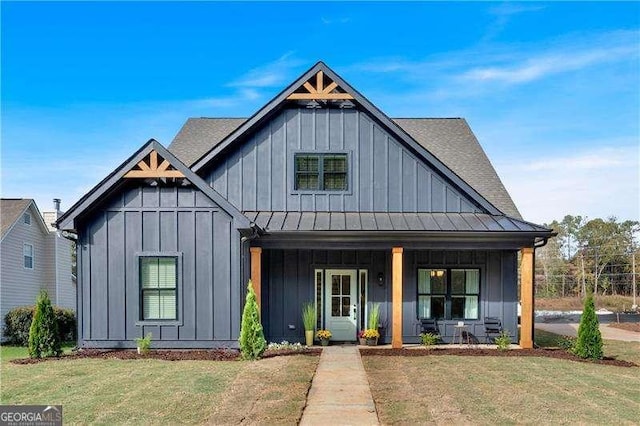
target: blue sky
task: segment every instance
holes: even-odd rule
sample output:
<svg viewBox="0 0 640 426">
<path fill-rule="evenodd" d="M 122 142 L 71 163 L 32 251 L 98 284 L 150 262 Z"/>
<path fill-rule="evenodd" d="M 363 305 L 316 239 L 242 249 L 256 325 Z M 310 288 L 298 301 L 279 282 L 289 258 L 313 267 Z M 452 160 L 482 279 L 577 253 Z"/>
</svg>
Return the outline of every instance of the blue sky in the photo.
<svg viewBox="0 0 640 426">
<path fill-rule="evenodd" d="M 631 3 L 246 3 L 52 3 L 1 3 L 1 156 L 3 197 L 34 197 L 42 209 L 50 209 L 52 197 L 61 197 L 66 209 L 152 136 L 167 146 L 188 116 L 249 116 L 317 61 L 321 59 L 391 117 L 466 117 L 526 219 L 543 223 L 570 213 L 602 218 L 610 215 L 637 220 L 640 216 L 640 3 Z"/>
</svg>

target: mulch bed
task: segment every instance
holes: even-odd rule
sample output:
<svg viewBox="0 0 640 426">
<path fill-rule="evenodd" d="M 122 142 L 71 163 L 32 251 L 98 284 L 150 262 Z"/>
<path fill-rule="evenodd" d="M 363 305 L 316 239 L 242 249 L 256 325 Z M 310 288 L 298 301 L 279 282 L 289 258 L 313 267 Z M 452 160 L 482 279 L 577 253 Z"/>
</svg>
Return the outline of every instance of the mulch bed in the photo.
<svg viewBox="0 0 640 426">
<path fill-rule="evenodd" d="M 632 323 L 628 322 L 630 323 L 610 323 L 609 322 L 608 327 L 620 329 L 628 331 L 636 332 L 640 333 L 640 323 Z"/>
<path fill-rule="evenodd" d="M 82 349 L 67 355 L 59 357 L 42 358 L 38 359 L 24 358 L 14 359 L 9 362 L 16 364 L 33 364 L 46 361 L 69 360 L 88 358 L 117 359 L 126 360 L 149 359 L 156 359 L 168 361 L 199 360 L 208 361 L 235 361 L 240 359 L 239 350 L 231 349 L 193 350 L 152 350 L 146 355 L 139 355 L 136 350 L 114 350 Z M 306 355 L 319 356 L 321 352 L 321 348 L 306 348 L 298 351 L 284 349 L 273 351 L 266 351 L 262 358 L 269 358 L 279 356 Z"/>
<path fill-rule="evenodd" d="M 483 356 L 506 357 L 545 357 L 569 360 L 573 361 L 624 367 L 639 367 L 635 363 L 608 357 L 595 361 L 582 359 L 562 349 L 550 349 L 546 348 L 532 349 L 516 349 L 503 351 L 491 349 L 442 348 L 426 349 L 378 349 L 360 349 L 361 355 L 366 356 L 412 356 L 410 357 L 425 356 L 454 355 L 463 356 Z"/>
</svg>

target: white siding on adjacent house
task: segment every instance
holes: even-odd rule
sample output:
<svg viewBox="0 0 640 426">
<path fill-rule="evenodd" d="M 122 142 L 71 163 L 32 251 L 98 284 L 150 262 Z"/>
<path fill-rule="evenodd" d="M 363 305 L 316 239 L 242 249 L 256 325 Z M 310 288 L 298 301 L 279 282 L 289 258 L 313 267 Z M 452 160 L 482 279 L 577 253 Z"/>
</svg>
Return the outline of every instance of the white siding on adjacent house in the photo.
<svg viewBox="0 0 640 426">
<path fill-rule="evenodd" d="M 72 277 L 72 242 L 65 238 L 53 232 L 50 237 L 52 241 L 51 244 L 57 251 L 56 259 L 57 269 L 54 268 L 54 273 L 57 273 L 57 298 L 55 302 L 58 306 L 75 310 L 76 304 L 76 286 L 73 282 Z M 56 285 L 54 281 L 54 287 Z"/>
<path fill-rule="evenodd" d="M 25 225 L 22 214 L 2 240 L 0 244 L 0 324 L 4 328 L 4 318 L 7 312 L 13 308 L 20 306 L 33 305 L 40 290 L 46 289 L 53 303 L 63 307 L 75 309 L 76 302 L 75 298 L 76 290 L 72 281 L 71 270 L 71 242 L 55 233 L 44 229 L 38 217 L 39 213 L 34 209 L 32 204 L 28 210 L 31 215 L 31 225 Z M 25 269 L 23 253 L 24 244 L 29 244 L 33 246 L 33 269 Z M 56 294 L 56 273 L 58 281 L 57 289 L 60 293 Z M 56 239 L 57 241 L 57 257 L 56 254 Z"/>
<path fill-rule="evenodd" d="M 13 227 L 5 236 L 0 245 L 0 318 L 4 327 L 4 317 L 9 310 L 15 307 L 34 304 L 37 294 L 41 288 L 49 288 L 50 284 L 54 277 L 51 271 L 53 253 L 48 244 L 49 236 L 36 218 L 38 214 L 31 206 L 29 210 L 32 219 L 30 225 L 25 224 L 21 215 Z M 23 248 L 25 243 L 33 245 L 33 269 L 24 268 Z"/>
</svg>

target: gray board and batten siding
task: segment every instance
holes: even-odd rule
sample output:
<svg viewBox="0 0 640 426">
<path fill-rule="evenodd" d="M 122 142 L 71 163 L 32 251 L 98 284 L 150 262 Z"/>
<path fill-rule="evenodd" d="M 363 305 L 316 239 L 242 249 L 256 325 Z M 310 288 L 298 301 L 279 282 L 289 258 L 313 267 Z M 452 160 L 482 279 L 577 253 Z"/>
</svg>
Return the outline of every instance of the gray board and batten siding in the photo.
<svg viewBox="0 0 640 426">
<path fill-rule="evenodd" d="M 265 125 L 250 135 L 249 139 L 238 145 L 219 159 L 214 160 L 209 171 L 204 173 L 211 186 L 241 211 L 350 211 L 375 212 L 486 212 L 471 200 L 386 131 L 366 113 L 355 109 L 334 109 L 285 108 L 281 110 Z M 347 191 L 303 192 L 294 190 L 293 161 L 295 153 L 332 152 L 348 153 L 348 187 Z"/>
<path fill-rule="evenodd" d="M 314 270 L 319 269 L 363 269 L 368 271 L 367 303 L 381 303 L 381 323 L 385 325 L 383 342 L 388 343 L 391 337 L 391 254 L 389 250 L 322 250 L 300 249 L 265 249 L 263 253 L 262 287 L 263 313 L 263 324 L 268 341 L 295 341 L 304 342 L 304 331 L 299 308 L 306 302 L 314 302 Z M 508 331 L 513 341 L 517 339 L 517 251 L 511 250 L 406 250 L 404 254 L 403 277 L 403 342 L 408 343 L 418 343 L 420 330 L 417 308 L 418 268 L 480 268 L 480 292 L 478 320 L 464 320 L 468 331 L 484 342 L 484 332 L 483 317 L 490 316 L 501 318 L 504 329 Z M 450 341 L 458 320 L 439 320 L 438 325 L 443 341 Z M 378 273 L 383 273 L 384 281 L 382 286 L 377 284 Z"/>
<path fill-rule="evenodd" d="M 147 186 L 140 182 L 134 182 L 110 198 L 81 223 L 79 247 L 80 282 L 78 298 L 79 339 L 85 347 L 115 348 L 120 347 L 135 347 L 135 339 L 151 332 L 153 336 L 153 346 L 161 348 L 202 347 L 224 347 L 237 345 L 240 326 L 243 286 L 237 284 L 241 282 L 240 236 L 233 218 L 194 186 Z M 178 282 L 178 321 L 164 325 L 159 321 L 141 322 L 139 300 L 138 255 L 142 253 L 176 253 L 180 256 L 181 271 Z"/>
</svg>

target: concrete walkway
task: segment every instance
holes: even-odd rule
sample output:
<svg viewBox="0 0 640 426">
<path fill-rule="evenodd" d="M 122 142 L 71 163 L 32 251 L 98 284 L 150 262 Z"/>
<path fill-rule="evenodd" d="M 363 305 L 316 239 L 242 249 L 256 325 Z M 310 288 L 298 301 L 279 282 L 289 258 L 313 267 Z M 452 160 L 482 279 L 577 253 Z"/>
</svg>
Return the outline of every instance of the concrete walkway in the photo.
<svg viewBox="0 0 640 426">
<path fill-rule="evenodd" d="M 368 381 L 357 346 L 330 346 L 324 348 L 322 355 L 307 398 L 307 403 L 301 419 L 300 425 L 379 425 L 375 407 Z"/>
<path fill-rule="evenodd" d="M 615 340 L 633 342 L 640 342 L 640 334 L 635 332 L 609 327 L 605 324 L 600 324 L 600 329 L 603 340 Z M 579 323 L 543 323 L 535 322 L 535 328 L 562 335 L 571 336 L 576 337 L 579 326 Z"/>
</svg>

